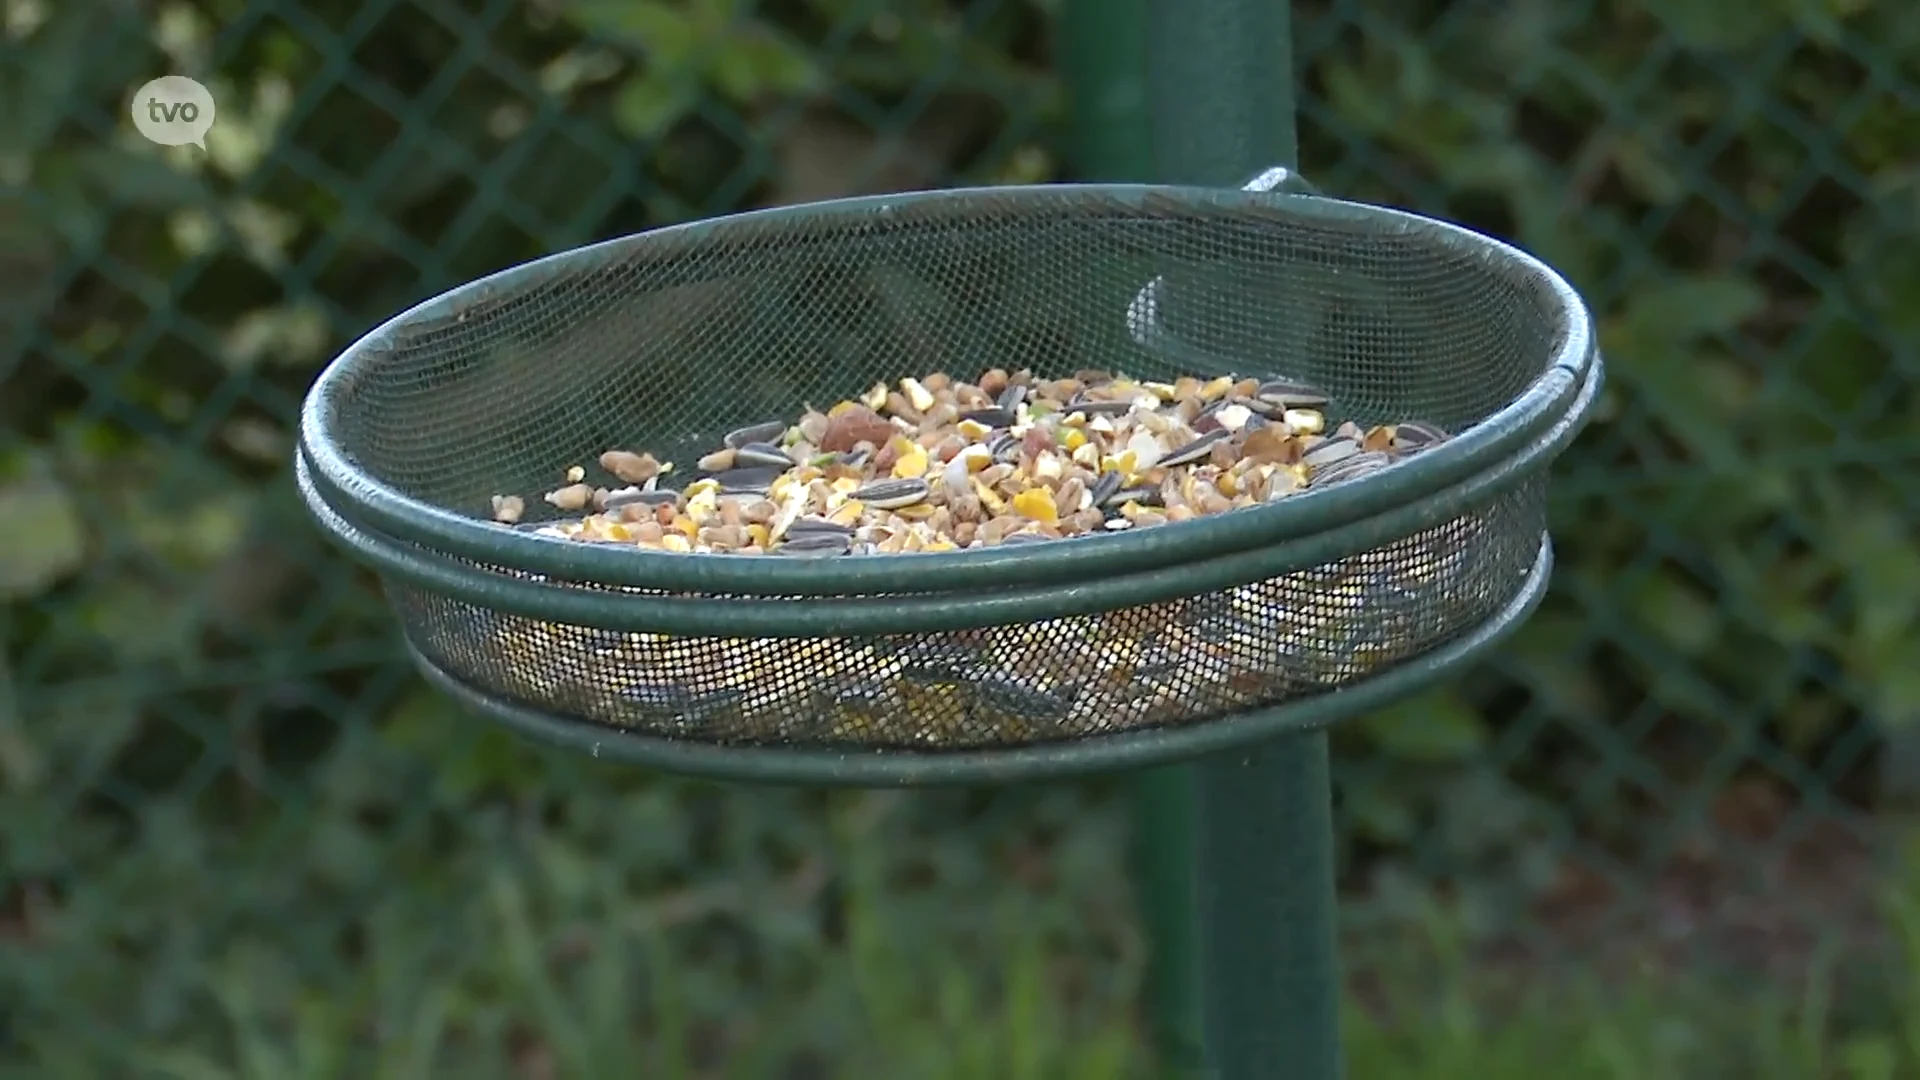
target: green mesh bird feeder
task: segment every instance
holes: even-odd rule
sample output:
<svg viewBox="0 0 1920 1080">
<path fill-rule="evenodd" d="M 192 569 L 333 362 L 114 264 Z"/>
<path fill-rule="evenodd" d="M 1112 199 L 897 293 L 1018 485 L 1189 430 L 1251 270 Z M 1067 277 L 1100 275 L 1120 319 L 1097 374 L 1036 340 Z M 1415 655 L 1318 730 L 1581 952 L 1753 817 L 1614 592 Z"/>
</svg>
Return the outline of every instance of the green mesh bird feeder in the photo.
<svg viewBox="0 0 1920 1080">
<path fill-rule="evenodd" d="M 381 576 L 416 663 L 434 684 L 478 714 L 595 756 L 732 780 L 900 786 L 1044 779 L 1198 758 L 1231 761 L 1284 747 L 1281 764 L 1204 792 L 1197 851 L 1208 1058 L 1222 1077 L 1331 1076 L 1339 1071 L 1324 726 L 1391 701 L 1480 656 L 1536 606 L 1549 578 L 1544 469 L 1578 432 L 1602 380 L 1590 319 L 1572 288 L 1529 255 L 1464 229 L 1407 213 L 1291 191 L 1280 169 L 1244 189 L 1129 185 L 1054 185 L 887 195 L 761 211 L 660 229 L 556 255 L 473 282 L 400 314 L 353 345 L 317 378 L 303 412 L 295 472 L 304 501 L 325 532 Z M 1246 864 L 1248 830 L 1271 848 L 1271 866 Z"/>
</svg>

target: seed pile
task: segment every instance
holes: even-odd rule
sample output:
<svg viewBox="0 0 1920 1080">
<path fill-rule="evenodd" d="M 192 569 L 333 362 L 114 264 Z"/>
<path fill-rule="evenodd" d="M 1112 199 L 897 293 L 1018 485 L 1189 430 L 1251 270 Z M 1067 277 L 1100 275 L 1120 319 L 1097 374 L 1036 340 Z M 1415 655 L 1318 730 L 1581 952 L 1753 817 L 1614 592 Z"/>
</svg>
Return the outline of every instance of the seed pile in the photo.
<svg viewBox="0 0 1920 1080">
<path fill-rule="evenodd" d="M 580 465 L 567 469 L 567 484 L 544 495 L 546 503 L 578 518 L 522 523 L 526 500 L 505 494 L 492 499 L 496 522 L 572 539 L 675 552 L 711 552 L 812 557 L 957 550 L 1149 527 L 1227 511 L 1366 476 L 1448 437 L 1434 425 L 1412 421 L 1364 429 L 1350 422 L 1329 427 L 1327 394 L 1300 381 L 1223 378 L 1156 383 L 1093 370 L 1054 380 L 994 369 L 970 384 L 939 373 L 877 385 L 859 399 L 807 411 L 794 423 L 771 421 L 735 430 L 695 463 L 696 477 L 676 490 L 664 482 L 685 472 L 647 453 L 610 449 L 598 463 L 625 487 L 592 487 Z"/>
</svg>

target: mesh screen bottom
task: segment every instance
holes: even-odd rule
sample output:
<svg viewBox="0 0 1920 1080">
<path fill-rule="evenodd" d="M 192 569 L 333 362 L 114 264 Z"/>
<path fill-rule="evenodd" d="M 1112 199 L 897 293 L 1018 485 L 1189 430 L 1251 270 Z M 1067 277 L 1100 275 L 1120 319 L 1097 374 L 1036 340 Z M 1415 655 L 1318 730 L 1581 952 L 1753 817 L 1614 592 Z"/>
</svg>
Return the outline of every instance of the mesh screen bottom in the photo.
<svg viewBox="0 0 1920 1080">
<path fill-rule="evenodd" d="M 834 745 L 908 749 L 978 749 L 1202 722 L 1323 692 L 1417 656 L 1486 621 L 1516 595 L 1535 559 L 1545 527 L 1544 480 L 1532 480 L 1439 526 L 1334 563 L 1191 599 L 1032 623 L 952 633 L 797 639 L 753 639 L 623 634 L 505 615 L 392 581 L 386 588 L 412 642 L 425 657 L 473 688 L 522 705 L 650 735 L 731 745 Z"/>
</svg>

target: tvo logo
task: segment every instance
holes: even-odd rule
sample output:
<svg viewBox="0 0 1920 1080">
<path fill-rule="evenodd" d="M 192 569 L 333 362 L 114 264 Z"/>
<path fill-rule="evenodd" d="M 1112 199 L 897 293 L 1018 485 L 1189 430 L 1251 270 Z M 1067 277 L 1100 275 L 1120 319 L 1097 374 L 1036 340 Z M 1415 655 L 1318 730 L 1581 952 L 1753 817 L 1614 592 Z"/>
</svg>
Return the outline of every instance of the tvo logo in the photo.
<svg viewBox="0 0 1920 1080">
<path fill-rule="evenodd" d="M 217 109 L 211 95 L 204 85 L 185 76 L 167 75 L 150 81 L 135 91 L 130 103 L 130 115 L 136 130 L 145 138 L 159 145 L 174 146 L 193 144 L 205 150 L 205 136 L 214 124 Z"/>
</svg>

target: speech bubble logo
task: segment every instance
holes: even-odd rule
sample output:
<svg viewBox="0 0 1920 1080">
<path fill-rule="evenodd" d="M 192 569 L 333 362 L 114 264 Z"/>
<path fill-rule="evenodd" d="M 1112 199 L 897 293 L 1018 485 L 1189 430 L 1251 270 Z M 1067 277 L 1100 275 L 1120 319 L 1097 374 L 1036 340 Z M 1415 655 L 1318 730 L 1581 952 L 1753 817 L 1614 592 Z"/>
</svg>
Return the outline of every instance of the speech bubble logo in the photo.
<svg viewBox="0 0 1920 1080">
<path fill-rule="evenodd" d="M 215 103 L 207 88 L 193 79 L 176 75 L 168 75 L 149 81 L 136 91 L 130 103 L 130 114 L 136 130 L 149 141 L 166 146 L 195 145 L 206 151 L 204 139 L 217 117 Z"/>
</svg>

